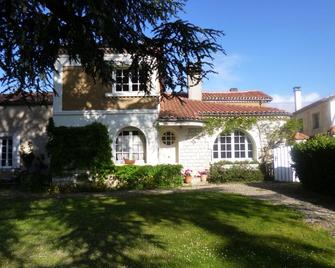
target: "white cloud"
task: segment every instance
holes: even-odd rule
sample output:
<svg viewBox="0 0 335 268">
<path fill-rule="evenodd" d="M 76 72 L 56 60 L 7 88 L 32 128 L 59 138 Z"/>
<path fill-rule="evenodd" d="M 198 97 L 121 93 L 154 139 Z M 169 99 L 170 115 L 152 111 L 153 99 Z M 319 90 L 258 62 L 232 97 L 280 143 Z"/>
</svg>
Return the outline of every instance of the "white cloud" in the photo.
<svg viewBox="0 0 335 268">
<path fill-rule="evenodd" d="M 272 103 L 293 103 L 294 101 L 294 97 L 292 92 L 292 95 L 288 96 L 289 95 L 282 95 L 274 94 L 272 95 L 273 99 Z M 312 93 L 304 94 L 302 92 L 302 98 L 304 103 L 308 103 L 313 102 L 320 99 L 322 97 L 316 92 L 310 92 Z"/>
<path fill-rule="evenodd" d="M 294 102 L 294 98 L 293 93 L 292 91 L 292 95 L 282 95 L 274 94 L 272 95 L 273 99 L 273 100 L 270 104 L 270 106 L 285 110 L 289 112 L 294 112 L 295 107 Z M 306 94 L 302 93 L 303 106 L 305 106 L 320 99 L 321 97 L 318 92 L 313 92 Z"/>
<path fill-rule="evenodd" d="M 236 82 L 240 81 L 240 77 L 236 74 L 236 70 L 241 64 L 243 60 L 242 56 L 237 54 L 226 55 L 221 55 L 217 56 L 214 61 L 214 70 L 218 73 L 209 75 L 208 80 L 205 80 L 206 87 L 211 88 L 209 89 L 218 88 L 222 89 L 227 88 L 234 87 Z"/>
</svg>

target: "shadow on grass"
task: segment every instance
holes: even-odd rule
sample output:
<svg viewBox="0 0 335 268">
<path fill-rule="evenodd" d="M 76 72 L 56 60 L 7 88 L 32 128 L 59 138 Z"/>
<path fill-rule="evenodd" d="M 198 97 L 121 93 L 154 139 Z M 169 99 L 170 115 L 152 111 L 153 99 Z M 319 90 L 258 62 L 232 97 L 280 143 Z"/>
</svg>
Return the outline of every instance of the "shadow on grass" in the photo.
<svg viewBox="0 0 335 268">
<path fill-rule="evenodd" d="M 247 225 L 248 221 L 255 223 L 264 224 L 264 228 L 273 224 L 278 228 L 282 225 L 288 226 L 294 230 L 300 230 L 302 224 L 297 215 L 290 210 L 282 207 L 275 207 L 263 202 L 232 195 L 213 192 L 196 192 L 149 196 L 116 196 L 94 197 L 89 195 L 82 197 L 55 198 L 35 200 L 29 199 L 0 200 L 0 251 L 0 266 L 9 263 L 20 268 L 27 264 L 36 267 L 47 267 L 32 255 L 37 247 L 42 246 L 47 259 L 48 266 L 77 267 L 180 267 L 199 264 L 197 259 L 186 261 L 183 256 L 171 254 L 171 244 L 154 230 L 150 231 L 154 227 L 163 228 L 167 224 L 172 226 L 166 236 L 173 235 L 173 226 L 182 226 L 186 223 L 217 238 L 214 251 L 214 258 L 224 266 L 230 264 L 241 267 L 330 267 L 325 258 L 334 254 L 334 250 L 317 245 L 312 241 L 304 241 L 283 235 L 278 231 L 276 235 L 270 232 L 254 232 L 254 225 Z M 31 241 L 37 236 L 40 241 Z M 208 262 L 206 266 L 212 266 Z M 177 242 L 176 247 L 180 246 Z"/>
</svg>

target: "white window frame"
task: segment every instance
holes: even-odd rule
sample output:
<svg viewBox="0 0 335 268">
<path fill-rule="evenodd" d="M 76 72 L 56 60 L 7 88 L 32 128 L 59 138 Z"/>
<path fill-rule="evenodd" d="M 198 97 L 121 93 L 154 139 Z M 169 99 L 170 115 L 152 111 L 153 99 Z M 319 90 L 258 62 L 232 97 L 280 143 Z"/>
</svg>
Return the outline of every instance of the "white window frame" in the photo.
<svg viewBox="0 0 335 268">
<path fill-rule="evenodd" d="M 164 131 L 161 135 L 160 140 L 161 144 L 168 147 L 172 147 L 175 146 L 176 142 L 177 142 L 177 138 L 175 133 L 174 132 L 170 130 L 168 130 Z M 165 137 L 165 141 L 170 141 L 169 145 L 168 143 L 167 145 L 164 141 L 164 137 Z M 165 135 L 169 133 L 170 133 L 170 135 Z"/>
<path fill-rule="evenodd" d="M 254 145 L 250 137 L 244 132 L 240 130 L 236 130 L 229 134 L 225 134 L 221 133 L 215 138 L 212 148 L 212 159 L 214 162 L 217 161 L 225 160 L 230 161 L 238 161 L 253 160 L 254 158 Z M 239 143 L 241 142 L 235 143 L 235 138 L 236 132 L 243 134 L 244 138 L 244 143 Z M 231 157 L 221 157 L 221 153 L 227 150 L 228 144 L 230 147 L 230 151 L 226 151 L 226 153 L 230 152 L 231 153 Z M 221 137 L 228 138 L 230 138 L 230 143 L 224 142 L 226 143 L 221 143 Z M 244 152 L 245 156 L 246 157 L 236 157 L 235 154 L 237 152 Z M 244 144 L 244 149 L 242 150 L 237 150 L 235 149 L 235 145 L 239 145 L 239 147 Z M 218 157 L 214 157 L 214 153 L 218 153 Z M 217 150 L 213 150 L 215 145 L 217 145 Z M 249 150 L 248 144 L 252 145 L 251 146 L 251 150 Z M 223 150 L 221 148 L 222 145 L 227 149 Z M 249 151 L 250 151 L 252 155 L 253 156 L 249 157 Z"/>
<path fill-rule="evenodd" d="M 4 136 L 0 136 L 0 168 L 2 169 L 13 168 L 15 165 L 15 157 L 14 152 L 15 154 L 14 145 L 14 140 L 13 136 L 7 135 L 2 135 Z M 3 140 L 7 140 L 7 143 L 5 147 L 6 148 L 5 159 L 5 165 L 3 165 Z M 8 145 L 10 139 L 11 141 L 11 152 L 9 150 Z M 9 155 L 11 154 L 11 165 L 9 165 Z"/>
<path fill-rule="evenodd" d="M 124 164 L 124 159 L 123 155 L 128 153 L 129 157 L 128 160 L 134 160 L 132 155 L 137 154 L 143 154 L 143 159 L 137 160 L 135 160 L 136 165 L 137 164 L 144 164 L 146 161 L 146 139 L 144 134 L 139 130 L 135 128 L 125 128 L 120 131 L 117 136 L 115 142 L 115 160 L 117 164 Z M 121 151 L 118 151 L 118 140 L 119 136 L 125 131 L 129 132 L 129 141 L 130 143 L 129 148 L 129 152 L 123 151 L 121 148 Z M 133 140 L 134 132 L 138 132 L 140 134 L 135 136 L 143 136 L 143 141 L 140 137 L 143 143 L 143 152 L 134 152 L 134 142 Z M 118 154 L 122 154 L 122 159 L 120 160 L 116 159 L 118 158 Z M 120 145 L 121 147 L 122 149 L 122 145 Z"/>
<path fill-rule="evenodd" d="M 120 83 L 117 83 L 117 75 L 116 77 L 117 71 L 122 71 L 129 70 L 129 66 L 121 65 L 116 67 L 116 70 L 113 71 L 112 77 L 115 82 L 113 83 L 112 87 L 112 91 L 111 93 L 109 92 L 105 94 L 106 97 L 125 96 L 145 96 L 146 92 L 145 90 L 141 91 L 142 90 L 133 91 L 132 89 L 133 84 L 135 84 L 139 86 L 140 89 L 141 84 L 139 81 L 140 73 L 140 69 L 137 70 L 138 74 L 138 83 L 133 83 L 130 74 L 128 78 L 128 83 L 126 83 L 128 86 L 129 90 L 127 91 L 122 91 L 124 90 L 118 91 L 116 90 L 117 86 Z M 145 85 L 146 88 L 148 88 L 148 85 Z M 122 83 L 121 86 L 122 88 Z"/>
</svg>

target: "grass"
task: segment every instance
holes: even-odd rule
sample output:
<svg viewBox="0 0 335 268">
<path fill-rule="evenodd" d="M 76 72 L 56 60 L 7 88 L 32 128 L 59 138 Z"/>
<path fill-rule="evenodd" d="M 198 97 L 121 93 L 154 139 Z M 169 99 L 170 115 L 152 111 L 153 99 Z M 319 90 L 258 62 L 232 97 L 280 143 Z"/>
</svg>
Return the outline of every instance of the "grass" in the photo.
<svg viewBox="0 0 335 268">
<path fill-rule="evenodd" d="M 177 194 L 129 196 L 95 196 L 91 195 L 59 198 L 31 199 L 0 199 L 0 267 L 7 267 L 144 267 L 326 267 L 335 267 L 335 240 L 324 231 L 304 224 L 299 213 L 282 206 L 276 206 L 263 202 L 240 196 L 215 192 L 189 192 Z"/>
</svg>

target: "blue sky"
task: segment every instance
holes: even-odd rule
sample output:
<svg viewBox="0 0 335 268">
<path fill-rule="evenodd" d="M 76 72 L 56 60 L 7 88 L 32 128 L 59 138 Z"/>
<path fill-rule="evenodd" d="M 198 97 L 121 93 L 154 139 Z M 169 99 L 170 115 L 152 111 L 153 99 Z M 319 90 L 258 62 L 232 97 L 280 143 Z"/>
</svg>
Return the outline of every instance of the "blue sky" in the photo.
<svg viewBox="0 0 335 268">
<path fill-rule="evenodd" d="M 216 90 L 234 87 L 241 89 L 261 89 L 274 97 L 277 102 L 292 101 L 293 94 L 291 89 L 295 86 L 301 86 L 303 95 L 305 101 L 312 101 L 335 93 L 335 0 L 205 0 L 188 0 L 185 7 L 185 13 L 180 15 L 180 17 L 200 26 L 223 30 L 225 35 L 220 41 L 228 56 L 218 55 L 215 59 L 215 66 L 219 74 L 211 76 L 209 80 L 204 82 L 204 88 Z"/>
</svg>

